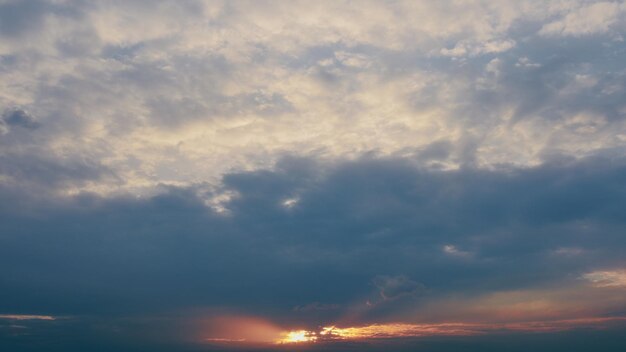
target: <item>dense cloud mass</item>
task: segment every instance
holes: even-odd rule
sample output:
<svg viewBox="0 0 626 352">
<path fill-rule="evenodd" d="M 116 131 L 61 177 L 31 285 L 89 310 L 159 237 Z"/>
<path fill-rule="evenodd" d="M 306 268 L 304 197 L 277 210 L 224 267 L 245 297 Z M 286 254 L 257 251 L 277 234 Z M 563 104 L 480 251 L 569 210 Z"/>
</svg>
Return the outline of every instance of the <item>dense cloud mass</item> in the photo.
<svg viewBox="0 0 626 352">
<path fill-rule="evenodd" d="M 557 335 L 519 342 L 519 348 L 555 350 L 556 341 L 593 341 L 593 329 L 574 338 L 560 326 L 622 320 L 626 315 L 626 43 L 626 3 L 622 1 L 322 1 L 138 1 L 0 0 L 0 268 L 0 345 L 16 351 L 55 350 L 93 350 L 98 341 L 110 341 L 102 350 L 140 350 L 155 342 L 165 350 L 212 348 L 206 341 L 253 340 L 282 329 L 363 326 L 411 326 L 437 323 L 438 334 L 458 334 L 445 323 L 463 323 L 464 335 L 506 330 L 548 331 Z M 501 350 L 505 335 L 492 338 L 419 342 L 434 350 Z M 605 328 L 607 350 L 623 343 L 624 324 Z M 228 326 L 237 326 L 245 335 L 229 335 Z M 569 343 L 563 349 L 583 348 L 585 343 Z M 411 344 L 385 348 L 413 350 Z M 384 348 L 343 345 L 348 349 Z"/>
</svg>

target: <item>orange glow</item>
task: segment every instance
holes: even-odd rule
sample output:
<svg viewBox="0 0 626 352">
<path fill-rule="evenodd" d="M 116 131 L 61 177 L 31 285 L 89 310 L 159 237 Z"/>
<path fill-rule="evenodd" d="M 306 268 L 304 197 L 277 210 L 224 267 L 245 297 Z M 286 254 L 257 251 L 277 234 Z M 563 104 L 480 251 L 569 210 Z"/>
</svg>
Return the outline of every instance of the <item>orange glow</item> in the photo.
<svg viewBox="0 0 626 352">
<path fill-rule="evenodd" d="M 305 329 L 281 331 L 274 325 L 261 319 L 238 317 L 214 319 L 212 337 L 204 337 L 205 341 L 215 343 L 257 343 L 294 344 L 325 343 L 329 342 L 405 338 L 413 338 L 437 336 L 470 336 L 508 332 L 549 332 L 564 331 L 576 328 L 604 328 L 613 324 L 626 322 L 626 317 L 597 317 L 563 320 L 517 322 L 503 323 L 473 323 L 467 322 L 423 323 L 419 324 L 405 323 L 372 324 L 363 326 L 341 327 L 331 325 L 312 330 Z"/>
<path fill-rule="evenodd" d="M 251 317 L 239 316 L 224 316 L 211 319 L 203 328 L 205 331 L 202 337 L 203 341 L 215 343 L 271 343 L 277 340 L 281 335 L 281 329 L 273 324 L 265 320 Z"/>
</svg>

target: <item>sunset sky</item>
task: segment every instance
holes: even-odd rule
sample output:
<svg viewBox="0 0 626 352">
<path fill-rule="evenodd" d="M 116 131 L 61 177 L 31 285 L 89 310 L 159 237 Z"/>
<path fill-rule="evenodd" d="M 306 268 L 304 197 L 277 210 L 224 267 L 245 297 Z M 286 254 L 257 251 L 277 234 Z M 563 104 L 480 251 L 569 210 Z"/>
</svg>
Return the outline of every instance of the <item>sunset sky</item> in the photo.
<svg viewBox="0 0 626 352">
<path fill-rule="evenodd" d="M 294 351 L 617 351 L 626 348 L 626 1 L 553 0 L 447 1 L 364 1 L 0 0 L 0 351 Z"/>
</svg>

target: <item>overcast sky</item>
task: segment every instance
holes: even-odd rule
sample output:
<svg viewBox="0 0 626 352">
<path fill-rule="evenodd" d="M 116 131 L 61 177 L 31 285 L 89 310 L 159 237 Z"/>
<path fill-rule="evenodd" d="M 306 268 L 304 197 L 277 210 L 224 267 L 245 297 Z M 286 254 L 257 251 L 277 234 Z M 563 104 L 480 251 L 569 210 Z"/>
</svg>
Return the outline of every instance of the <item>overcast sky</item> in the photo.
<svg viewBox="0 0 626 352">
<path fill-rule="evenodd" d="M 574 350 L 602 336 L 607 351 L 626 344 L 626 263 L 626 1 L 158 1 L 0 0 L 0 345 L 15 351 L 141 350 L 158 343 L 164 350 L 240 348 L 239 341 L 275 350 L 274 336 L 301 329 L 321 340 L 322 327 L 361 328 L 357 347 L 338 340 L 347 330 L 337 330 L 314 346 L 350 350 L 399 343 L 389 350 L 424 344 L 434 351 L 503 349 L 510 333 L 519 348 L 541 351 Z"/>
</svg>

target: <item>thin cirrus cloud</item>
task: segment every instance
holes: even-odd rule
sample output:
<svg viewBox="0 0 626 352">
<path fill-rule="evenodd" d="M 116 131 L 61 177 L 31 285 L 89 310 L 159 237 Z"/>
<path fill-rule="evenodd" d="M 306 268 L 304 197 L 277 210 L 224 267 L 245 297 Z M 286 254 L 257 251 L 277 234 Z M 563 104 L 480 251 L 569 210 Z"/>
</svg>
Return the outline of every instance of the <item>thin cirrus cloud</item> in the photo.
<svg viewBox="0 0 626 352">
<path fill-rule="evenodd" d="M 132 343 L 197 343 L 203 338 L 238 340 L 242 337 L 206 335 L 220 326 L 247 326 L 249 336 L 293 333 L 294 339 L 321 336 L 322 328 L 375 330 L 391 327 L 418 331 L 426 326 L 464 326 L 490 336 L 503 324 L 565 326 L 564 321 L 585 321 L 584 328 L 623 316 L 625 172 L 626 126 L 625 5 L 623 1 L 364 2 L 147 1 L 0 0 L 0 258 L 0 336 L 14 351 L 34 335 L 54 341 L 59 331 L 77 331 L 76 349 L 110 337 L 118 350 Z"/>
</svg>

